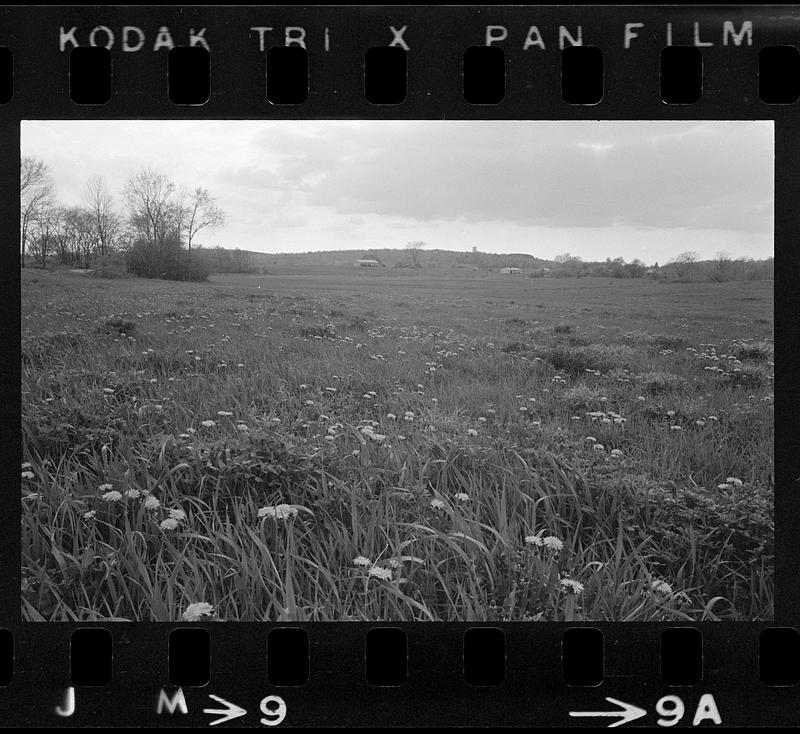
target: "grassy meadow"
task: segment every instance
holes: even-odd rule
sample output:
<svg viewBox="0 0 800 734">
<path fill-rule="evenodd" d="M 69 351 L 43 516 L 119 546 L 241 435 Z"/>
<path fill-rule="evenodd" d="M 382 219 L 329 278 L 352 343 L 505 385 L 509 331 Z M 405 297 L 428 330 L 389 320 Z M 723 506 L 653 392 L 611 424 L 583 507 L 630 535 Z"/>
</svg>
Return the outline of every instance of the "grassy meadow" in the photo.
<svg viewBox="0 0 800 734">
<path fill-rule="evenodd" d="M 105 280 L 25 269 L 22 292 L 22 613 L 25 620 L 243 620 L 376 621 L 767 620 L 773 618 L 773 299 L 772 282 L 665 284 L 641 280 L 485 278 L 352 270 L 260 276 L 216 276 L 201 284 L 131 279 Z"/>
</svg>

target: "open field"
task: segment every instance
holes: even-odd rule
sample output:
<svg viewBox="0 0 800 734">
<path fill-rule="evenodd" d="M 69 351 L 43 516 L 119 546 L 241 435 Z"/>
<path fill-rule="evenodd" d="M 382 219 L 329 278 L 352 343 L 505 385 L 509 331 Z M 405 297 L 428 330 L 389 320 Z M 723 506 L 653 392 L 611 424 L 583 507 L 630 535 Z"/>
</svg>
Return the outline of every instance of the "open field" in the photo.
<svg viewBox="0 0 800 734">
<path fill-rule="evenodd" d="M 173 620 L 199 618 L 205 601 L 220 620 L 729 620 L 773 618 L 773 283 L 672 284 L 617 280 L 482 279 L 349 270 L 324 273 L 213 277 L 208 284 L 99 279 L 24 270 L 22 300 L 22 609 L 25 620 Z"/>
</svg>

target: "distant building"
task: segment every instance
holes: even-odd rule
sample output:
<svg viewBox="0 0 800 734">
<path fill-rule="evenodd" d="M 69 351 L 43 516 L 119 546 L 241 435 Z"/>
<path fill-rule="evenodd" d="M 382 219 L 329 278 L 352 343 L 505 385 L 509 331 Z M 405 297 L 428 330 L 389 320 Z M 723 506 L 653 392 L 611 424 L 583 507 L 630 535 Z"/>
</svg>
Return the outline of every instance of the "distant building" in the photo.
<svg viewBox="0 0 800 734">
<path fill-rule="evenodd" d="M 385 267 L 385 265 L 378 260 L 370 259 L 360 259 L 355 262 L 355 267 Z"/>
<path fill-rule="evenodd" d="M 472 249 L 473 254 L 476 254 L 477 252 L 477 246 L 473 246 Z"/>
<path fill-rule="evenodd" d="M 500 269 L 501 274 L 512 275 L 521 275 L 522 273 L 521 268 L 515 267 L 504 267 Z"/>
</svg>

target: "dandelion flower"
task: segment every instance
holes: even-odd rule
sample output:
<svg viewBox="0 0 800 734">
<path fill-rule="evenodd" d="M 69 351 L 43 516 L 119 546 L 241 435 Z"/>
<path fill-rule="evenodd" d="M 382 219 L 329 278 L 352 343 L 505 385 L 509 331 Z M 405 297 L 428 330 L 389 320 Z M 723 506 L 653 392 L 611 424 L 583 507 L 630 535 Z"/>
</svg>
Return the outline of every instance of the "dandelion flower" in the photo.
<svg viewBox="0 0 800 734">
<path fill-rule="evenodd" d="M 102 499 L 108 502 L 113 502 L 118 501 L 122 498 L 122 494 L 118 491 L 114 490 L 107 492 L 102 495 Z"/>
<path fill-rule="evenodd" d="M 730 489 L 732 485 L 731 485 L 727 483 L 723 483 L 716 486 L 721 490 L 726 490 Z"/>
<path fill-rule="evenodd" d="M 671 586 L 666 582 L 662 580 L 656 580 L 651 582 L 650 587 L 651 591 L 655 592 L 660 594 L 669 595 L 673 593 Z"/>
<path fill-rule="evenodd" d="M 431 508 L 435 510 L 440 510 L 446 507 L 445 503 L 439 499 L 433 499 L 430 503 Z"/>
<path fill-rule="evenodd" d="M 129 489 L 125 491 L 125 496 L 132 499 L 136 499 L 140 497 L 141 493 L 139 490 L 135 489 Z"/>
<path fill-rule="evenodd" d="M 211 604 L 204 602 L 197 602 L 188 605 L 182 615 L 182 619 L 189 622 L 201 620 L 202 617 L 213 615 L 213 607 Z"/>
<path fill-rule="evenodd" d="M 387 419 L 392 420 L 396 420 L 397 416 L 396 415 L 392 413 L 388 413 L 386 416 Z"/>
<path fill-rule="evenodd" d="M 370 559 L 364 556 L 358 555 L 353 560 L 354 565 L 362 567 L 368 567 L 372 565 L 372 563 Z"/>
<path fill-rule="evenodd" d="M 611 456 L 615 458 L 621 458 L 623 454 L 621 450 L 619 449 L 613 449 L 611 452 Z"/>
<path fill-rule="evenodd" d="M 220 410 L 222 411 L 218 411 L 217 415 L 221 417 L 230 417 L 234 414 L 233 413 L 228 411 L 224 411 Z"/>
<path fill-rule="evenodd" d="M 169 509 L 169 517 L 177 521 L 182 521 L 186 519 L 186 513 L 181 509 Z"/>
<path fill-rule="evenodd" d="M 742 480 L 735 477 L 727 477 L 725 481 L 737 487 L 741 487 L 743 483 Z"/>
<path fill-rule="evenodd" d="M 27 479 L 31 479 L 35 478 L 35 474 L 33 472 L 26 470 L 21 473 L 21 477 Z"/>
<path fill-rule="evenodd" d="M 596 443 L 597 441 L 598 440 L 594 437 L 592 436 L 588 436 L 584 439 L 587 441 L 592 443 Z"/>
<path fill-rule="evenodd" d="M 593 450 L 598 451 L 602 451 L 605 449 L 604 445 L 599 443 L 595 443 L 593 446 Z"/>
<path fill-rule="evenodd" d="M 473 437 L 479 436 L 478 435 L 478 431 L 475 429 L 471 428 L 467 430 L 467 435 Z"/>
<path fill-rule="evenodd" d="M 90 510 L 82 514 L 85 519 L 93 519 L 96 515 L 96 510 Z"/>
<path fill-rule="evenodd" d="M 165 531 L 175 530 L 178 526 L 178 521 L 173 518 L 167 518 L 160 523 L 160 530 Z"/>
<path fill-rule="evenodd" d="M 30 462 L 25 462 L 21 464 L 21 470 L 30 469 L 32 465 L 31 464 Z"/>
<path fill-rule="evenodd" d="M 541 539 L 542 545 L 546 547 L 551 550 L 560 551 L 563 547 L 563 542 L 558 538 L 554 536 L 546 536 Z"/>
<path fill-rule="evenodd" d="M 682 429 L 682 427 L 678 425 L 671 425 L 670 428 L 673 431 L 681 431 Z"/>
<path fill-rule="evenodd" d="M 701 420 L 698 420 L 694 423 L 699 427 L 704 427 L 705 425 L 705 421 Z"/>
<path fill-rule="evenodd" d="M 212 427 L 216 426 L 216 422 L 213 420 L 205 420 L 200 423 L 204 427 Z"/>
<path fill-rule="evenodd" d="M 102 484 L 98 487 L 98 491 L 103 492 L 113 489 L 113 485 L 109 483 L 105 483 L 103 484 Z"/>
<path fill-rule="evenodd" d="M 542 538 L 538 535 L 530 535 L 525 537 L 525 543 L 541 547 L 543 544 Z"/>
<path fill-rule="evenodd" d="M 463 492 L 460 492 L 455 495 L 456 500 L 461 502 L 465 502 L 470 500 L 470 498 L 468 494 Z"/>
<path fill-rule="evenodd" d="M 150 495 L 144 500 L 144 505 L 146 509 L 153 510 L 157 509 L 161 504 L 159 499 L 151 495 Z"/>
<path fill-rule="evenodd" d="M 391 569 L 374 566 L 369 569 L 368 576 L 378 578 L 382 580 L 391 580 L 392 576 L 392 572 Z"/>
<path fill-rule="evenodd" d="M 286 520 L 297 515 L 298 512 L 296 508 L 288 504 L 280 504 L 276 506 L 269 506 L 258 509 L 258 517 L 272 517 L 279 520 Z"/>
<path fill-rule="evenodd" d="M 584 588 L 583 584 L 573 579 L 569 578 L 562 578 L 560 582 L 562 588 L 567 591 L 571 591 L 572 593 L 579 594 L 583 592 Z"/>
</svg>

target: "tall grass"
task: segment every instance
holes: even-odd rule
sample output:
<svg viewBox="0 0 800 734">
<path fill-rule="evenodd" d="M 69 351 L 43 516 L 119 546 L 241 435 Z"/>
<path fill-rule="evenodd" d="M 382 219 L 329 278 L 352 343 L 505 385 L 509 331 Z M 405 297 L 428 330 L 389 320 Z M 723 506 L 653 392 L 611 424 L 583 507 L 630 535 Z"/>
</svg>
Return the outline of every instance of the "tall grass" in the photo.
<svg viewBox="0 0 800 734">
<path fill-rule="evenodd" d="M 565 331 L 563 314 L 519 306 L 520 318 L 458 310 L 433 287 L 418 291 L 412 318 L 380 294 L 347 300 L 313 291 L 288 295 L 210 284 L 80 281 L 45 274 L 23 291 L 22 610 L 26 620 L 178 620 L 196 602 L 208 602 L 220 620 L 637 620 L 771 619 L 774 574 L 770 336 L 730 324 L 716 345 L 694 343 L 685 329 L 677 336 L 646 332 L 646 323 L 620 324 L 584 309 Z"/>
</svg>

